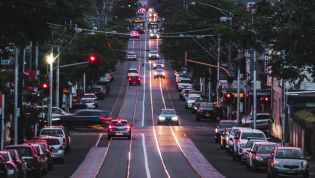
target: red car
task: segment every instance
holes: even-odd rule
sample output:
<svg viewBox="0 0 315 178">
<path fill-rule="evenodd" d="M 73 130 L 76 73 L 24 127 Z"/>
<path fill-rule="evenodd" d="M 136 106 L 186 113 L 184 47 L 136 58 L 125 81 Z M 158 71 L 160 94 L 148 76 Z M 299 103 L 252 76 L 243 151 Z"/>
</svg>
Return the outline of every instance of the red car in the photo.
<svg viewBox="0 0 315 178">
<path fill-rule="evenodd" d="M 51 149 L 48 144 L 47 140 L 42 140 L 39 138 L 35 140 L 27 140 L 23 143 L 36 143 L 41 145 L 43 149 L 44 153 L 48 159 L 48 170 L 52 170 L 53 165 L 53 161 Z"/>
<path fill-rule="evenodd" d="M 141 79 L 139 75 L 140 74 L 130 74 L 128 78 L 128 81 L 129 85 L 139 85 L 140 87 L 141 83 Z"/>
<path fill-rule="evenodd" d="M 130 38 L 139 38 L 139 36 L 140 36 L 138 31 L 134 30 L 130 32 Z"/>
</svg>

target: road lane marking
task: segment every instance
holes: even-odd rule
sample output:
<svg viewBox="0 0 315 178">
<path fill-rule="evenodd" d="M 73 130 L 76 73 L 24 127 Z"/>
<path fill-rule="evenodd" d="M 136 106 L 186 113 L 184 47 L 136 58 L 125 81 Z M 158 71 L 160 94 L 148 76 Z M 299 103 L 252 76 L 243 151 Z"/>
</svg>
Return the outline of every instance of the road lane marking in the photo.
<svg viewBox="0 0 315 178">
<path fill-rule="evenodd" d="M 145 106 L 145 101 L 146 97 L 145 93 L 146 89 L 146 49 L 147 45 L 146 44 L 146 36 L 145 34 L 144 46 L 145 50 L 144 51 L 144 62 L 143 60 L 144 65 L 143 80 L 143 93 L 142 108 L 142 127 L 144 127 L 144 122 Z"/>
<path fill-rule="evenodd" d="M 160 81 L 159 86 L 160 84 L 160 92 L 161 94 L 164 107 L 166 109 L 165 99 L 164 96 L 162 88 L 162 80 L 160 77 L 159 81 L 160 79 L 159 83 Z"/>
<path fill-rule="evenodd" d="M 99 144 L 100 140 L 103 135 L 103 133 L 100 133 L 96 143 L 95 146 L 96 148 L 98 144 Z"/>
<path fill-rule="evenodd" d="M 142 135 L 142 144 L 143 148 L 144 152 L 143 150 L 144 156 L 145 166 L 146 174 L 147 178 L 151 178 L 150 169 L 149 170 L 148 160 L 146 146 L 145 141 L 145 137 L 143 132 Z"/>
</svg>

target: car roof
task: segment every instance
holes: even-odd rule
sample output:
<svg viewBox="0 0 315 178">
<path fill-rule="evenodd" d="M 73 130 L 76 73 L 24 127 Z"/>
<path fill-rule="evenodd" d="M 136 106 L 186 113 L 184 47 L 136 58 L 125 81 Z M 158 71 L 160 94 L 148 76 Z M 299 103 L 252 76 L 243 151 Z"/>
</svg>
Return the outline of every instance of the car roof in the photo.
<svg viewBox="0 0 315 178">
<path fill-rule="evenodd" d="M 278 149 L 286 149 L 299 150 L 304 150 L 302 148 L 296 147 L 278 147 Z"/>
<path fill-rule="evenodd" d="M 266 141 L 262 141 L 264 142 L 260 142 L 254 143 L 257 145 L 277 145 L 278 143 Z"/>
<path fill-rule="evenodd" d="M 129 68 L 129 70 L 139 70 L 136 68 Z"/>
<path fill-rule="evenodd" d="M 164 110 L 174 110 L 175 112 L 175 109 L 173 108 L 165 108 L 161 109 L 161 111 Z"/>
<path fill-rule="evenodd" d="M 137 73 L 130 73 L 129 76 L 141 76 Z"/>
<path fill-rule="evenodd" d="M 76 111 L 78 112 L 81 111 L 79 112 L 83 111 L 87 111 L 98 112 L 108 112 L 108 111 L 96 109 L 81 109 Z"/>
<path fill-rule="evenodd" d="M 237 120 L 220 120 L 220 123 L 237 123 L 239 121 Z"/>
</svg>

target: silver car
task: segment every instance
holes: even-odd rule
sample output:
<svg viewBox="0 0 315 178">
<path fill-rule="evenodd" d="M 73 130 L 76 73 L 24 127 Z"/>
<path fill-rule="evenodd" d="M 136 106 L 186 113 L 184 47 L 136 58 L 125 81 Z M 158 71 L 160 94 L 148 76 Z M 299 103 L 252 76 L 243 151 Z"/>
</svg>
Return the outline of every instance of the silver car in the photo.
<svg viewBox="0 0 315 178">
<path fill-rule="evenodd" d="M 161 109 L 161 113 L 159 114 L 158 121 L 158 125 L 165 123 L 173 124 L 178 125 L 179 125 L 179 119 L 176 113 L 175 109 Z"/>
<path fill-rule="evenodd" d="M 49 146 L 51 147 L 52 151 L 52 156 L 54 160 L 58 160 L 62 163 L 64 163 L 65 154 L 65 150 L 63 142 L 63 139 L 61 137 L 47 136 L 41 136 L 40 139 L 46 140 Z"/>
</svg>

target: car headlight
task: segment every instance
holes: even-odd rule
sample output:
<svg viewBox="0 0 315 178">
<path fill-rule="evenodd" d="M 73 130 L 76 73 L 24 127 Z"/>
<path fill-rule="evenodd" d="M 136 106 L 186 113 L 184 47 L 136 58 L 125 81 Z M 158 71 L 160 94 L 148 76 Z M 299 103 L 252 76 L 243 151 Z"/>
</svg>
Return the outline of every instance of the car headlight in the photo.
<svg viewBox="0 0 315 178">
<path fill-rule="evenodd" d="M 154 72 L 154 75 L 157 75 L 157 72 Z"/>
<path fill-rule="evenodd" d="M 165 117 L 159 116 L 159 120 L 162 121 L 166 120 L 165 119 Z"/>
<path fill-rule="evenodd" d="M 159 54 L 155 55 L 158 57 L 159 57 Z"/>
<path fill-rule="evenodd" d="M 215 133 L 219 132 L 218 131 L 218 128 L 215 128 Z"/>
<path fill-rule="evenodd" d="M 165 75 L 165 72 L 162 72 L 162 75 Z"/>
<path fill-rule="evenodd" d="M 263 161 L 263 158 L 256 156 L 256 160 L 259 161 Z"/>
<path fill-rule="evenodd" d="M 175 115 L 173 118 L 172 116 L 172 121 L 177 121 L 178 119 L 177 115 L 176 117 Z"/>
</svg>

